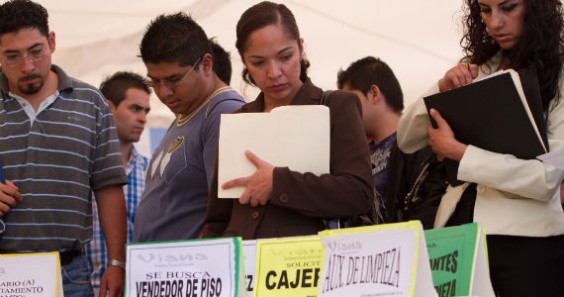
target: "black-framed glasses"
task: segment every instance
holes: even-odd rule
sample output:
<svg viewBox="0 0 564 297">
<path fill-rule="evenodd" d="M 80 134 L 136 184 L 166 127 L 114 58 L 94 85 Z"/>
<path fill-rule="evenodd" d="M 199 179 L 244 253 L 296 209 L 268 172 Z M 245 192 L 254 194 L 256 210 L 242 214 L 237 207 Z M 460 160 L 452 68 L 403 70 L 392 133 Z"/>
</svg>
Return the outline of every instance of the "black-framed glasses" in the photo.
<svg viewBox="0 0 564 297">
<path fill-rule="evenodd" d="M 43 44 L 34 47 L 22 53 L 20 52 L 9 52 L 1 56 L 1 61 L 3 66 L 12 68 L 20 66 L 23 64 L 24 60 L 27 60 L 31 62 L 37 62 L 42 60 L 46 55 L 46 46 Z"/>
<path fill-rule="evenodd" d="M 161 79 L 163 80 L 153 78 L 149 78 L 148 83 L 148 85 L 154 89 L 157 89 L 161 87 L 161 85 L 167 88 L 168 89 L 172 89 L 182 83 L 185 79 L 195 68 L 200 61 L 201 57 L 199 57 L 194 63 L 184 76 L 180 78 L 168 79 L 169 78 Z"/>
</svg>

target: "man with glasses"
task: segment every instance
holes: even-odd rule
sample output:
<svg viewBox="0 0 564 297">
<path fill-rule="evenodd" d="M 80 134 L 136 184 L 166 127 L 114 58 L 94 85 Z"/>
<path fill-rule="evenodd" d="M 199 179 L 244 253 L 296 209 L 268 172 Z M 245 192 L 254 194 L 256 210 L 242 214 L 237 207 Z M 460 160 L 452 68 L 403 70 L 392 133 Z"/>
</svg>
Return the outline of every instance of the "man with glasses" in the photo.
<svg viewBox="0 0 564 297">
<path fill-rule="evenodd" d="M 107 245 L 110 263 L 102 279 L 101 288 L 109 291 L 109 296 L 119 296 L 123 294 L 124 281 L 126 224 L 124 196 L 121 186 L 127 182 L 121 158 L 120 148 L 110 110 L 104 98 L 96 88 L 70 77 L 60 68 L 50 63 L 55 47 L 55 34 L 49 31 L 47 10 L 39 4 L 26 0 L 11 0 L 0 5 L 0 162 L 4 168 L 6 183 L 0 183 L 0 214 L 6 223 L 6 229 L 0 241 L 0 253 L 60 252 L 64 296 L 93 296 L 89 278 L 87 261 L 82 248 L 92 238 L 92 191 L 95 195 Z"/>
<path fill-rule="evenodd" d="M 150 84 L 158 97 L 177 117 L 171 125 L 154 153 L 150 162 L 146 178 L 146 185 L 138 208 L 134 226 L 134 241 L 157 241 L 194 238 L 198 236 L 206 214 L 208 193 L 215 166 L 218 142 L 220 114 L 236 111 L 244 102 L 243 98 L 220 79 L 213 70 L 214 58 L 210 42 L 202 28 L 190 17 L 183 13 L 168 15 L 161 15 L 150 23 L 140 45 L 141 57 L 146 67 Z"/>
</svg>

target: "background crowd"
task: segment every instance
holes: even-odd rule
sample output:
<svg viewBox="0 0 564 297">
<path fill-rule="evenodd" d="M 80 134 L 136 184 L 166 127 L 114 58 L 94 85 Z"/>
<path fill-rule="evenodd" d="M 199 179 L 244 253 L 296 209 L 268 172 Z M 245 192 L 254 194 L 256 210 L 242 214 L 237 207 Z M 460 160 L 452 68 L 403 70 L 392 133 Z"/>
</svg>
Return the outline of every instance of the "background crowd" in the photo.
<svg viewBox="0 0 564 297">
<path fill-rule="evenodd" d="M 564 170 L 536 159 L 526 160 L 458 141 L 447 121 L 435 110 L 427 111 L 421 97 L 404 110 L 402 89 L 391 67 L 376 57 L 361 57 L 335 74 L 338 90 L 322 91 L 308 75 L 307 40 L 301 35 L 294 13 L 282 4 L 265 1 L 249 7 L 240 17 L 235 30 L 237 50 L 243 64 L 243 81 L 260 89 L 258 97 L 245 99 L 230 87 L 231 66 L 228 54 L 186 13 L 162 14 L 149 23 L 139 46 L 139 55 L 146 68 L 145 77 L 125 70 L 106 78 L 98 89 L 68 75 L 51 61 L 56 47 L 56 34 L 49 30 L 47 9 L 29 0 L 10 0 L 0 6 L 0 160 L 8 180 L 0 185 L 0 213 L 7 227 L 0 240 L 0 253 L 60 251 L 65 296 L 122 296 L 125 268 L 125 243 L 228 236 L 251 239 L 314 234 L 338 222 L 342 227 L 420 219 L 425 229 L 479 222 L 487 232 L 488 252 L 492 284 L 498 296 L 564 296 L 564 214 L 559 196 Z M 564 149 L 564 115 L 561 84 L 564 47 L 562 3 L 557 0 L 466 0 L 463 5 L 463 57 L 424 94 L 449 91 L 501 69 L 536 69 L 549 152 Z M 216 156 L 221 113 L 268 112 L 283 105 L 326 105 L 330 112 L 330 173 L 318 175 L 275 166 L 249 150 L 244 155 L 256 168 L 255 172 L 218 185 Z M 150 159 L 139 155 L 133 146 L 144 129 L 150 109 L 149 97 L 152 91 L 176 117 Z M 217 188 L 245 187 L 242 196 L 219 200 Z M 430 116 L 438 125 L 430 126 Z"/>
</svg>

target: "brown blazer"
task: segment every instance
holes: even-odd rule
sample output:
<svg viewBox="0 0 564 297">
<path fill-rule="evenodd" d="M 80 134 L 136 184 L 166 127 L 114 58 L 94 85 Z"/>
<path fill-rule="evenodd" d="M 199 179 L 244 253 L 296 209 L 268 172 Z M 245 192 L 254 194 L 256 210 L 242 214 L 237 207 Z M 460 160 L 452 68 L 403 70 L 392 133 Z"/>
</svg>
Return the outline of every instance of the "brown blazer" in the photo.
<svg viewBox="0 0 564 297">
<path fill-rule="evenodd" d="M 207 216 L 203 226 L 201 237 L 240 236 L 244 239 L 251 239 L 294 236 L 316 234 L 321 228 L 321 218 L 349 217 L 368 213 L 372 204 L 374 194 L 369 154 L 361 118 L 361 108 L 359 100 L 356 95 L 339 91 L 333 91 L 326 100 L 326 104 L 330 109 L 331 135 L 330 164 L 330 173 L 317 176 L 311 173 L 301 173 L 290 170 L 286 167 L 275 167 L 273 174 L 273 188 L 271 200 L 266 205 L 254 207 L 240 204 L 237 199 L 217 199 L 217 171 L 212 182 L 208 204 Z M 323 92 L 308 79 L 293 99 L 290 105 L 318 105 Z M 246 104 L 237 112 L 262 112 L 264 107 L 264 99 L 261 93 L 255 101 Z"/>
</svg>

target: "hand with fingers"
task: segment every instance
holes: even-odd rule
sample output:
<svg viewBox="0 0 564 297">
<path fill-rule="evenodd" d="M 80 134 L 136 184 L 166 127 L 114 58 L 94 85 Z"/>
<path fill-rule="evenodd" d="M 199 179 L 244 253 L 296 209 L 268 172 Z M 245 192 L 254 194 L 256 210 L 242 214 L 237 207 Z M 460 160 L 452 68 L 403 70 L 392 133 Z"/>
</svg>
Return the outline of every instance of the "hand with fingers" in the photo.
<svg viewBox="0 0 564 297">
<path fill-rule="evenodd" d="M 254 207 L 258 205 L 266 205 L 271 198 L 273 185 L 273 174 L 274 166 L 271 164 L 261 159 L 249 150 L 246 150 L 245 154 L 248 160 L 258 169 L 250 176 L 237 178 L 226 182 L 222 185 L 222 189 L 227 189 L 240 186 L 247 187 L 243 193 L 239 198 L 239 202 L 242 204 L 249 204 Z"/>
<path fill-rule="evenodd" d="M 117 266 L 108 266 L 101 280 L 99 296 L 95 297 L 117 297 L 124 296 L 123 291 L 124 293 L 125 269 Z"/>
<path fill-rule="evenodd" d="M 438 85 L 441 92 L 453 89 L 462 86 L 469 84 L 478 76 L 478 65 L 474 64 L 465 63 L 461 63 L 447 71 L 443 78 L 440 79 Z"/>
<path fill-rule="evenodd" d="M 437 110 L 431 108 L 430 114 L 437 124 L 437 129 L 430 126 L 428 130 L 429 138 L 429 144 L 434 153 L 437 155 L 438 160 L 442 161 L 446 158 L 453 160 L 460 161 L 467 147 L 467 145 L 460 142 L 456 139 L 454 134 L 448 123 L 444 119 Z"/>
<path fill-rule="evenodd" d="M 11 181 L 6 179 L 5 183 L 0 183 L 0 216 L 2 216 L 9 212 L 22 198 L 21 193 L 20 195 L 19 188 Z"/>
</svg>

